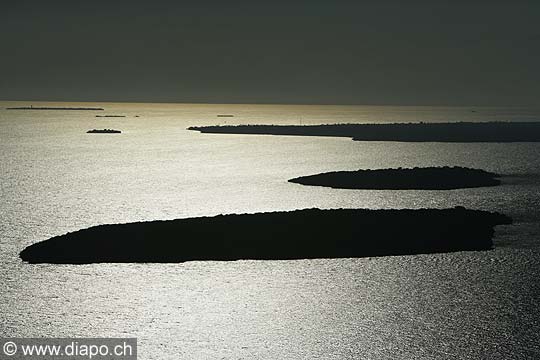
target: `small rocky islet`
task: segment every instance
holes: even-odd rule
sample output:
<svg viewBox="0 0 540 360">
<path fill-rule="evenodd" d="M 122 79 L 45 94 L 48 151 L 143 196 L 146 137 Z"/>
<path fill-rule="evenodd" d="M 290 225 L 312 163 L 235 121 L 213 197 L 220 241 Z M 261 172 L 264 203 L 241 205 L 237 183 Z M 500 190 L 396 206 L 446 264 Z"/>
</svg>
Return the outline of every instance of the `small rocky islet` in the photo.
<svg viewBox="0 0 540 360">
<path fill-rule="evenodd" d="M 109 129 L 95 129 L 91 130 L 88 130 L 87 133 L 92 134 L 120 134 L 121 132 L 121 130 Z"/>
</svg>

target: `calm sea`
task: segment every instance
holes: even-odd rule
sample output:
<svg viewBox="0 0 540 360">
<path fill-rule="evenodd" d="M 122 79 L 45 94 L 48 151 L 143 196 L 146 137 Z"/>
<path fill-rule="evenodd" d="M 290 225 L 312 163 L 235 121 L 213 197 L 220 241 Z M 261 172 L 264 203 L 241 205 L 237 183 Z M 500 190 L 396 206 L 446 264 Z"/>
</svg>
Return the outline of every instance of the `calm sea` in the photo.
<svg viewBox="0 0 540 360">
<path fill-rule="evenodd" d="M 109 103 L 81 105 L 106 107 L 104 112 L 76 111 L 13 111 L 4 107 L 31 104 L 1 102 L 0 107 L 0 336 L 29 337 L 138 337 L 140 359 L 476 359 L 540 359 L 540 143 L 476 144 L 357 142 L 342 138 L 202 134 L 185 129 L 192 125 L 261 123 L 274 124 L 306 124 L 363 122 L 474 121 L 540 121 L 540 109 L 521 108 L 228 105 L 115 104 Z M 376 258 L 279 261 L 193 262 L 174 264 L 29 265 L 21 262 L 17 254 L 27 245 L 60 234 L 99 224 L 305 208 L 441 208 L 458 206 L 504 212 L 515 219 L 515 225 L 497 227 L 494 251 Z M 365 191 L 328 189 L 287 183 L 289 178 L 332 170 L 443 165 L 475 167 L 504 174 L 500 187 L 445 191 Z M 119 135 L 89 135 L 87 129 L 112 128 L 124 131 Z M 122 118 L 96 118 L 97 114 L 127 115 Z M 219 118 L 217 114 L 234 114 L 233 118 Z"/>
</svg>

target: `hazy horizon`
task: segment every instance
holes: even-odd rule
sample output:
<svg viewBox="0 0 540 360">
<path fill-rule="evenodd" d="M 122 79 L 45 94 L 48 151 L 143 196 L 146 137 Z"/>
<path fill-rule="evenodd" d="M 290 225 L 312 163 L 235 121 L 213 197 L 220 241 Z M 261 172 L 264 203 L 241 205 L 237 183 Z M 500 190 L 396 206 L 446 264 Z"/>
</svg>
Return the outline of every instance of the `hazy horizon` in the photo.
<svg viewBox="0 0 540 360">
<path fill-rule="evenodd" d="M 524 0 L 512 2 L 458 1 L 452 3 L 416 0 L 403 5 L 395 1 L 364 2 L 338 1 L 330 3 L 319 1 L 257 3 L 242 1 L 206 3 L 161 1 L 149 3 L 139 1 L 110 3 L 97 1 L 74 4 L 66 1 L 45 2 L 31 1 L 9 2 L 0 15 L 0 39 L 3 45 L 3 53 L 0 59 L 0 99 L 31 101 L 180 103 L 309 104 L 349 105 L 537 106 L 540 93 L 540 48 L 537 43 L 540 38 L 540 3 Z"/>
<path fill-rule="evenodd" d="M 540 104 L 526 105 L 516 105 L 494 104 L 489 105 L 449 104 L 354 104 L 344 103 L 340 104 L 330 103 L 299 103 L 245 102 L 208 102 L 200 101 L 184 102 L 154 101 L 150 102 L 146 101 L 135 101 L 85 100 L 81 101 L 61 100 L 22 100 L 0 99 L 0 103 L 8 104 L 11 103 L 16 103 L 21 106 L 29 106 L 35 104 L 92 104 L 96 105 L 103 104 L 110 104 L 159 105 L 227 105 L 272 106 L 289 106 L 293 107 L 298 106 L 317 106 L 340 107 L 381 107 L 428 108 L 470 108 L 471 110 L 485 108 L 505 108 L 540 109 Z"/>
</svg>

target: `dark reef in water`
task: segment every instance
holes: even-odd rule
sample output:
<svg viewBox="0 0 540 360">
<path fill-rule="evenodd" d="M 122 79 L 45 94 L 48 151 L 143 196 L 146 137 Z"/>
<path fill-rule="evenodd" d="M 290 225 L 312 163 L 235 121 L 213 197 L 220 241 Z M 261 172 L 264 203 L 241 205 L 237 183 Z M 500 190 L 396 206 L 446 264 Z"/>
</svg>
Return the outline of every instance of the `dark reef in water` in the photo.
<svg viewBox="0 0 540 360">
<path fill-rule="evenodd" d="M 117 134 L 122 132 L 120 130 L 108 129 L 95 129 L 87 131 L 87 133 L 94 134 Z"/>
<path fill-rule="evenodd" d="M 324 125 L 251 125 L 189 127 L 188 130 L 195 130 L 205 133 L 252 134 L 311 136 L 349 137 L 357 141 L 392 141 L 415 142 L 540 142 L 540 122 L 457 122 L 453 123 L 404 123 L 382 124 L 346 124 Z"/>
<path fill-rule="evenodd" d="M 402 190 L 407 189 L 430 190 L 443 190 L 489 186 L 495 186 L 500 184 L 500 180 L 494 179 L 500 175 L 482 170 L 460 167 L 427 167 L 427 168 L 362 170 L 330 172 L 290 179 L 289 182 L 307 185 L 346 189 L 385 189 Z"/>
<path fill-rule="evenodd" d="M 35 107 L 31 106 L 29 107 L 9 107 L 5 109 L 10 110 L 65 110 L 82 111 L 80 110 L 89 111 L 101 111 L 105 110 L 103 108 L 91 107 Z"/>
<path fill-rule="evenodd" d="M 55 237 L 29 246 L 20 253 L 21 260 L 31 263 L 61 263 L 68 264 L 132 262 L 141 263 L 155 262 L 162 263 L 175 263 L 195 260 L 290 259 L 364 257 L 491 249 L 495 225 L 512 223 L 511 218 L 501 214 L 456 207 L 452 209 L 388 210 L 344 209 L 329 210 L 311 209 L 283 212 L 232 215 L 97 226 Z"/>
</svg>

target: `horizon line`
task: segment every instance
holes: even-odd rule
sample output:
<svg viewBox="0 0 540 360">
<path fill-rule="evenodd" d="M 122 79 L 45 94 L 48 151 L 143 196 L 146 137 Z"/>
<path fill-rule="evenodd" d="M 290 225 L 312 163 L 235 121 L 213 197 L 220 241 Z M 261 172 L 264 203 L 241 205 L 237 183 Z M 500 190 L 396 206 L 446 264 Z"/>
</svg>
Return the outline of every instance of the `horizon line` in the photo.
<svg viewBox="0 0 540 360">
<path fill-rule="evenodd" d="M 197 102 L 183 102 L 153 101 L 149 102 L 143 101 L 120 101 L 102 100 L 104 101 L 90 100 L 76 101 L 70 100 L 12 100 L 0 99 L 0 102 L 23 102 L 46 103 L 90 103 L 97 104 L 101 103 L 118 104 L 152 104 L 175 105 L 249 105 L 272 106 L 336 106 L 381 107 L 385 106 L 400 107 L 443 107 L 498 108 L 540 108 L 540 104 L 520 105 L 488 105 L 482 104 L 478 105 L 464 104 L 402 104 L 390 103 L 386 104 L 370 103 L 361 104 L 353 103 L 288 103 L 266 102 L 207 102 L 203 101 Z"/>
</svg>

